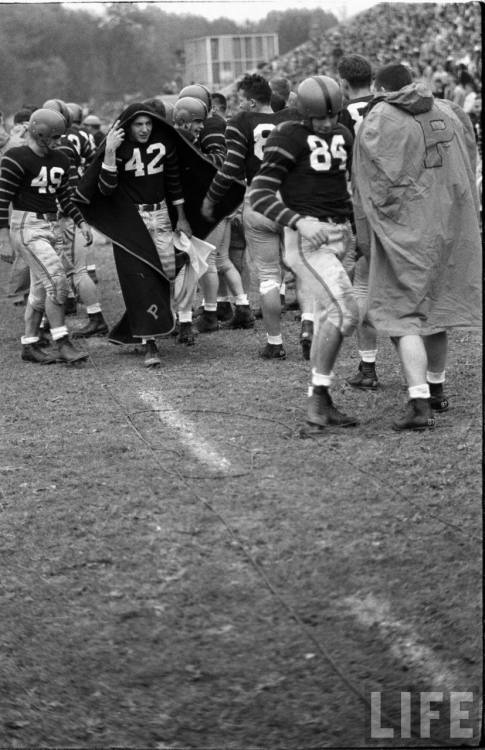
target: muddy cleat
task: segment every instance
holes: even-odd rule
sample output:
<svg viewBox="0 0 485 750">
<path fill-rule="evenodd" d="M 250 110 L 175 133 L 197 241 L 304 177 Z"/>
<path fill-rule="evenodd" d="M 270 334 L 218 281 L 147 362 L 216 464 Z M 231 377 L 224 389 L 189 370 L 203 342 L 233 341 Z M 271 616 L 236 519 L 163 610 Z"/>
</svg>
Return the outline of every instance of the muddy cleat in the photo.
<svg viewBox="0 0 485 750">
<path fill-rule="evenodd" d="M 161 361 L 155 340 L 148 340 L 144 346 L 144 366 L 147 368 L 155 368 L 161 366 Z"/>
<path fill-rule="evenodd" d="M 427 399 L 418 398 L 409 400 L 406 409 L 404 416 L 399 420 L 395 420 L 392 425 L 393 429 L 397 431 L 410 430 L 417 430 L 421 431 L 427 429 L 433 429 L 435 426 L 435 420 L 432 413 L 431 400 Z"/>
<path fill-rule="evenodd" d="M 69 297 L 66 299 L 65 306 L 65 315 L 67 316 L 76 315 L 77 313 L 77 302 L 76 297 Z"/>
<path fill-rule="evenodd" d="M 93 336 L 100 336 L 108 333 L 108 326 L 101 312 L 98 313 L 90 314 L 87 324 L 83 327 L 77 330 L 72 333 L 72 338 L 76 339 L 81 338 L 87 338 Z"/>
<path fill-rule="evenodd" d="M 21 357 L 23 361 L 31 362 L 41 364 L 51 364 L 57 362 L 57 352 L 50 350 L 41 344 L 40 339 L 39 341 L 31 344 L 26 344 L 22 345 L 22 350 Z"/>
<path fill-rule="evenodd" d="M 358 388 L 372 390 L 376 389 L 379 381 L 376 372 L 375 363 L 372 363 L 360 361 L 357 374 L 346 381 L 349 385 Z"/>
<path fill-rule="evenodd" d="M 300 334 L 300 344 L 302 348 L 302 354 L 304 360 L 310 360 L 310 353 L 312 342 L 314 325 L 313 327 L 313 321 L 305 320 L 302 322 Z"/>
<path fill-rule="evenodd" d="M 313 386 L 312 393 L 308 398 L 307 417 L 307 423 L 313 425 L 323 428 L 330 426 L 346 427 L 358 425 L 358 420 L 339 411 L 334 405 L 327 388 L 320 386 Z"/>
<path fill-rule="evenodd" d="M 282 360 L 286 359 L 286 352 L 282 344 L 273 344 L 267 343 L 265 347 L 260 351 L 259 356 L 264 359 L 273 359 Z"/>
<path fill-rule="evenodd" d="M 55 343 L 57 350 L 57 361 L 71 364 L 81 362 L 88 359 L 89 355 L 88 353 L 78 349 L 73 345 L 68 336 L 64 336 L 56 341 Z"/>
<path fill-rule="evenodd" d="M 231 303 L 228 301 L 221 301 L 217 303 L 217 319 L 221 322 L 229 323 L 234 317 L 234 312 Z"/>
<path fill-rule="evenodd" d="M 448 410 L 449 406 L 449 402 L 447 396 L 444 394 L 442 382 L 437 384 L 429 384 L 430 390 L 430 401 L 432 410 L 439 412 L 443 412 Z"/>
<path fill-rule="evenodd" d="M 208 333 L 217 331 L 219 328 L 218 317 L 218 313 L 215 311 L 205 311 L 196 319 L 196 326 L 199 333 Z"/>
<path fill-rule="evenodd" d="M 232 320 L 227 327 L 233 329 L 249 329 L 254 327 L 255 319 L 249 305 L 236 305 L 235 310 L 234 316 Z"/>
<path fill-rule="evenodd" d="M 177 342 L 180 343 L 186 344 L 187 346 L 191 346 L 195 344 L 195 334 L 193 328 L 192 322 L 181 322 L 180 325 Z"/>
</svg>

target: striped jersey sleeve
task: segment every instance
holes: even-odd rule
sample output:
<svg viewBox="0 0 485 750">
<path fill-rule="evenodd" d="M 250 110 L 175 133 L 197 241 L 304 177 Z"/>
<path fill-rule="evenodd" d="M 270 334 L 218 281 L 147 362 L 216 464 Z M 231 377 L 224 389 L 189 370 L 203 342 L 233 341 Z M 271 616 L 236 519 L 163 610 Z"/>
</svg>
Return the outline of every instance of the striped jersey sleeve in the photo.
<svg viewBox="0 0 485 750">
<path fill-rule="evenodd" d="M 211 117 L 206 122 L 203 130 L 200 136 L 200 145 L 202 153 L 212 162 L 218 170 L 224 162 L 226 155 L 225 122 L 221 118 Z"/>
<path fill-rule="evenodd" d="M 176 205 L 184 203 L 184 198 L 180 176 L 180 172 L 178 159 L 175 144 L 172 144 L 171 146 L 167 151 L 165 163 L 165 190 L 173 205 Z"/>
<path fill-rule="evenodd" d="M 70 182 L 70 178 L 68 173 L 65 173 L 56 192 L 56 199 L 63 215 L 72 218 L 78 227 L 85 220 L 78 207 L 73 203 L 72 198 L 73 191 Z"/>
<path fill-rule="evenodd" d="M 19 162 L 7 155 L 3 155 L 0 164 L 0 228 L 4 228 L 9 226 L 9 206 L 21 185 L 22 179 L 24 175 L 24 170 Z"/>
<path fill-rule="evenodd" d="M 249 193 L 249 199 L 251 207 L 268 218 L 282 225 L 294 228 L 301 215 L 287 207 L 279 196 L 278 192 L 287 174 L 296 165 L 296 158 L 291 147 L 292 143 L 291 139 L 283 129 L 276 128 L 270 135 L 266 142 L 263 161 L 259 170 L 251 182 Z"/>
<path fill-rule="evenodd" d="M 245 162 L 248 151 L 248 141 L 246 135 L 237 123 L 229 123 L 226 128 L 225 137 L 227 152 L 223 164 L 219 169 L 212 182 L 207 193 L 207 197 L 215 203 L 219 203 L 230 188 L 234 180 L 245 181 Z"/>
</svg>

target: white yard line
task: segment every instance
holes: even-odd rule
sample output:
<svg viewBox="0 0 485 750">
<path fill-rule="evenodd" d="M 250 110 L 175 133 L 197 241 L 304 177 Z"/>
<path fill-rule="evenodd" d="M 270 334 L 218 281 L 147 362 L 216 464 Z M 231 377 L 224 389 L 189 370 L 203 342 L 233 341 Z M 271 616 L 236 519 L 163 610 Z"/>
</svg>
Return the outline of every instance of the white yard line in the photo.
<svg viewBox="0 0 485 750">
<path fill-rule="evenodd" d="M 449 691 L 465 689 L 466 681 L 457 674 L 439 659 L 431 648 L 423 644 L 422 640 L 411 625 L 392 616 L 390 604 L 385 599 L 381 599 L 369 593 L 363 599 L 356 596 L 346 597 L 343 601 L 346 606 L 359 623 L 368 627 L 377 627 L 380 635 L 394 657 L 402 663 L 416 671 L 427 681 L 431 681 L 432 690 L 444 689 Z"/>
<path fill-rule="evenodd" d="M 199 428 L 193 422 L 172 406 L 168 400 L 158 392 L 142 391 L 138 394 L 142 400 L 154 410 L 156 410 L 159 418 L 164 424 L 176 433 L 178 439 L 185 449 L 189 450 L 198 461 L 213 470 L 224 473 L 231 469 L 231 462 L 213 447 L 202 435 Z"/>
</svg>

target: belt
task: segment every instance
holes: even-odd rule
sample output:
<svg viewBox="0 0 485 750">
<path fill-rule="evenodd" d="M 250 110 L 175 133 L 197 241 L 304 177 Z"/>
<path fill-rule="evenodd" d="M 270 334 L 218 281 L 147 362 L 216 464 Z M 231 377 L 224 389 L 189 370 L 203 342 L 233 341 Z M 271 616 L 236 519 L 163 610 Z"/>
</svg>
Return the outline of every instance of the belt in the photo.
<svg viewBox="0 0 485 750">
<path fill-rule="evenodd" d="M 323 217 L 318 217 L 318 220 L 323 222 L 327 222 L 337 224 L 344 224 L 348 222 L 350 218 L 351 217 L 345 216 L 325 216 Z"/>
<path fill-rule="evenodd" d="M 138 209 L 142 211 L 156 211 L 161 209 L 163 204 L 160 202 L 161 203 L 149 204 L 138 204 Z"/>
<path fill-rule="evenodd" d="M 37 219 L 39 219 L 47 221 L 56 221 L 57 219 L 57 213 L 42 213 L 36 212 L 35 214 Z"/>
</svg>

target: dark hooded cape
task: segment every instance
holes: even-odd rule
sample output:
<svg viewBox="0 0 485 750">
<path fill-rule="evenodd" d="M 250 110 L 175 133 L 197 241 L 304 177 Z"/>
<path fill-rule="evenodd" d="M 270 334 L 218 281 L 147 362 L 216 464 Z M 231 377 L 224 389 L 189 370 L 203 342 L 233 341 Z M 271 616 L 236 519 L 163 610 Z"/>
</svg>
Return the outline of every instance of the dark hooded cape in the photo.
<svg viewBox="0 0 485 750">
<path fill-rule="evenodd" d="M 115 261 L 126 310 L 120 321 L 115 325 L 108 338 L 114 343 L 136 343 L 143 337 L 152 337 L 170 333 L 174 326 L 174 317 L 171 304 L 171 285 L 163 270 L 153 241 L 135 206 L 125 193 L 122 182 L 112 195 L 105 196 L 98 190 L 98 179 L 104 155 L 105 145 L 103 141 L 77 188 L 74 198 L 86 221 L 112 240 Z M 154 141 L 166 132 L 176 143 L 181 182 L 185 201 L 184 209 L 194 235 L 203 240 L 215 226 L 200 215 L 200 208 L 208 188 L 216 172 L 216 168 L 166 121 L 144 104 L 134 103 L 127 107 L 119 117 L 120 126 L 126 129 L 130 122 L 139 115 L 147 115 L 152 118 L 153 128 L 150 141 Z M 217 222 L 230 213 L 243 201 L 245 186 L 235 181 L 221 203 L 214 208 Z M 176 210 L 167 202 L 173 226 L 176 224 Z"/>
</svg>

